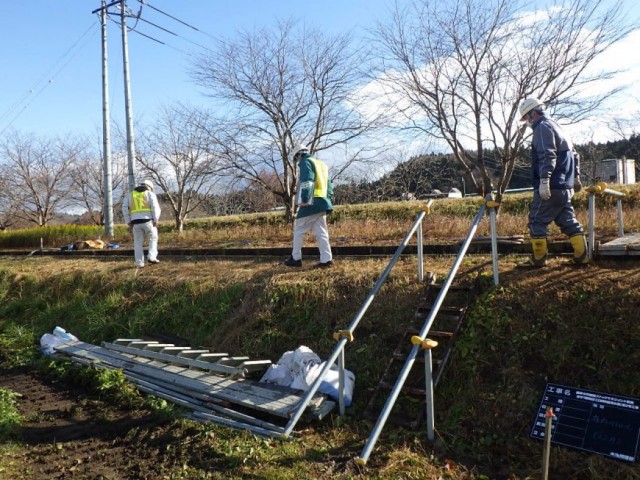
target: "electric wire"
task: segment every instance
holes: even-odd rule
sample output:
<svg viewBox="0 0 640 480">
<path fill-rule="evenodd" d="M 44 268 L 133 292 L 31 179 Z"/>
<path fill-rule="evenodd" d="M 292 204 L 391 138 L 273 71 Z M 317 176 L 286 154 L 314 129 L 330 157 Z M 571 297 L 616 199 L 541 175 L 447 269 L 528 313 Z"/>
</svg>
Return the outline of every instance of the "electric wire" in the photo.
<svg viewBox="0 0 640 480">
<path fill-rule="evenodd" d="M 139 20 L 143 22 L 147 23 L 157 28 L 170 34 L 174 36 L 178 36 L 175 32 L 171 32 L 173 31 L 167 29 L 152 22 L 141 17 L 139 17 Z"/>
<path fill-rule="evenodd" d="M 211 51 L 209 48 L 190 39 L 172 31 L 146 19 L 141 17 L 141 11 L 139 11 L 137 15 L 128 15 L 129 18 L 136 18 L 136 23 L 132 26 L 127 25 L 128 32 L 132 32 L 149 39 L 156 43 L 160 44 L 177 51 L 185 55 L 190 55 L 190 53 L 165 41 L 159 39 L 147 33 L 140 31 L 137 25 L 139 21 L 146 23 L 177 38 L 178 38 L 192 44 L 204 50 Z M 116 17 L 120 16 L 120 13 L 107 12 L 109 15 L 109 19 L 116 24 L 121 27 L 121 23 L 110 16 L 113 15 Z M 177 19 L 175 19 L 181 23 L 187 24 Z M 150 7 L 147 3 L 143 4 Z"/>
<path fill-rule="evenodd" d="M 190 28 L 215 40 L 215 37 L 182 20 L 159 9 L 148 3 L 144 0 L 138 0 L 139 2 L 160 13 L 161 14 L 166 16 Z"/>
<path fill-rule="evenodd" d="M 0 125 L 7 119 L 6 125 L 0 131 L 0 136 L 24 113 L 33 102 L 46 88 L 52 84 L 54 80 L 80 51 L 87 45 L 88 35 L 93 31 L 94 35 L 95 32 L 93 21 L 88 29 L 44 72 L 32 86 L 5 111 L 0 117 Z M 85 42 L 81 44 L 80 43 L 84 38 Z"/>
<path fill-rule="evenodd" d="M 216 37 L 177 17 L 157 8 L 143 0 L 138 0 L 139 3 L 183 25 L 195 31 L 212 39 L 217 40 Z M 149 21 L 142 19 L 144 21 L 159 29 L 164 30 L 189 43 L 199 48 L 212 52 L 211 49 L 182 35 L 173 32 Z M 179 51 L 183 51 L 180 49 L 166 43 L 164 44 Z"/>
</svg>

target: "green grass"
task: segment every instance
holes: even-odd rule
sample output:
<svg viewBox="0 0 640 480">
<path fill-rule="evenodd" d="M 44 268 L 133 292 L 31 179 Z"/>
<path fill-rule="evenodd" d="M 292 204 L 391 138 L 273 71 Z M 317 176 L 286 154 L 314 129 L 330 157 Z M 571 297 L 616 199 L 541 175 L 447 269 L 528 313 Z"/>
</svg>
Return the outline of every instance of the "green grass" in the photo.
<svg viewBox="0 0 640 480">
<path fill-rule="evenodd" d="M 291 238 L 291 225 L 284 222 L 284 214 L 280 212 L 264 212 L 251 214 L 191 219 L 186 224 L 183 233 L 177 232 L 170 220 L 163 220 L 160 225 L 161 246 L 166 245 L 231 247 L 288 245 Z M 401 238 L 406 231 L 407 222 L 412 222 L 424 205 L 425 201 L 402 201 L 349 205 L 338 205 L 329 219 L 331 235 L 337 241 L 355 244 L 396 241 Z M 45 248 L 59 248 L 77 241 L 104 237 L 104 228 L 96 226 L 65 225 L 61 226 L 31 228 L 0 233 L 0 248 L 38 249 L 42 244 Z M 482 201 L 479 197 L 468 197 L 464 199 L 439 199 L 434 202 L 431 215 L 426 223 L 429 232 L 435 239 L 447 237 L 461 238 L 465 235 L 469 220 L 475 216 Z M 531 193 L 506 194 L 500 208 L 500 235 L 526 234 L 526 216 L 529 206 Z M 616 231 L 615 197 L 598 195 L 596 204 L 598 212 L 597 225 L 606 235 Z M 624 194 L 625 224 L 630 228 L 640 227 L 640 217 L 637 212 L 640 201 L 640 187 L 634 186 L 615 187 Z M 583 224 L 587 225 L 588 193 L 582 192 L 574 197 L 574 205 Z M 131 240 L 125 225 L 116 225 L 113 242 L 130 246 Z M 485 234 L 488 228 L 485 224 L 481 228 Z"/>
<path fill-rule="evenodd" d="M 250 214 L 188 219 L 183 232 L 177 232 L 171 220 L 166 217 L 160 224 L 160 247 L 167 245 L 191 247 L 239 247 L 284 246 L 291 243 L 291 225 L 286 223 L 282 212 L 263 212 Z M 336 205 L 334 211 L 328 218 L 331 236 L 337 243 L 364 244 L 398 242 L 406 232 L 407 226 L 423 208 L 425 201 L 398 201 L 350 205 Z M 46 248 L 58 248 L 80 240 L 104 238 L 104 228 L 96 226 L 63 225 L 0 232 L 0 249 L 37 249 L 42 244 Z M 470 221 L 474 217 L 483 201 L 478 197 L 468 197 L 464 199 L 439 199 L 434 201 L 431 214 L 425 223 L 428 233 L 433 239 L 464 238 Z M 526 218 L 531 198 L 531 192 L 506 194 L 500 207 L 499 227 L 501 235 L 520 235 L 526 233 Z M 604 235 L 613 235 L 617 231 L 616 196 L 596 196 L 597 228 Z M 623 200 L 626 230 L 640 229 L 640 185 L 612 187 L 626 195 Z M 579 218 L 585 226 L 588 222 L 588 193 L 582 192 L 575 196 L 573 202 Z M 124 225 L 116 225 L 114 237 L 111 242 L 131 246 L 128 230 Z M 488 234 L 488 225 L 480 225 L 480 233 Z"/>
<path fill-rule="evenodd" d="M 501 258 L 501 287 L 488 289 L 472 307 L 436 396 L 436 428 L 445 452 L 425 443 L 424 434 L 386 426 L 365 469 L 354 464 L 373 425 L 359 416 L 415 310 L 421 289 L 416 280 L 415 258 L 402 258 L 377 296 L 346 349 L 346 366 L 357 375 L 354 402 L 344 418 L 335 416 L 304 428 L 303 434 L 289 441 L 259 439 L 247 433 L 175 419 L 162 434 L 167 450 L 158 461 L 168 478 L 239 478 L 434 479 L 539 478 L 541 444 L 528 439 L 528 430 L 546 381 L 636 397 L 640 396 L 637 347 L 640 331 L 635 321 L 640 274 L 635 263 L 601 262 L 584 270 L 573 270 L 555 258 L 545 270 L 522 273 L 513 268 L 518 258 Z M 51 374 L 80 384 L 112 403 L 164 410 L 166 402 L 142 405 L 118 372 L 73 369 L 43 359 L 37 348 L 39 337 L 59 325 L 90 343 L 161 333 L 189 339 L 191 346 L 276 361 L 281 354 L 304 344 L 325 358 L 336 344 L 331 334 L 348 326 L 387 264 L 389 258 L 339 259 L 330 273 L 313 269 L 287 270 L 272 259 L 172 258 L 136 274 L 130 259 L 29 257 L 0 259 L 0 366 L 42 366 Z M 391 205 L 366 205 L 337 209 L 331 231 L 355 238 L 400 240 L 414 219 L 420 203 L 398 202 Z M 554 447 L 551 472 L 558 478 L 640 478 L 638 468 L 593 455 Z M 275 232 L 289 241 L 290 226 L 249 216 L 235 219 L 203 219 L 201 228 L 185 232 L 194 240 L 225 234 L 232 242 L 255 232 Z M 466 231 L 479 203 L 473 199 L 439 201 L 425 224 L 427 243 L 435 236 Z M 523 229 L 527 219 L 519 212 L 528 209 L 528 195 L 506 200 L 500 218 L 502 229 Z M 443 279 L 454 260 L 450 257 L 429 257 L 425 267 Z M 606 217 L 606 204 L 597 217 L 604 230 L 615 230 L 615 214 Z M 462 270 L 489 264 L 486 257 L 468 257 Z M 157 433 L 152 429 L 134 433 L 155 447 Z M 628 209 L 627 225 L 640 227 L 636 213 Z M 587 202 L 583 194 L 576 203 Z"/>
<path fill-rule="evenodd" d="M 0 442 L 6 442 L 9 440 L 18 438 L 19 434 L 22 417 L 19 412 L 16 403 L 16 393 L 0 388 Z"/>
</svg>

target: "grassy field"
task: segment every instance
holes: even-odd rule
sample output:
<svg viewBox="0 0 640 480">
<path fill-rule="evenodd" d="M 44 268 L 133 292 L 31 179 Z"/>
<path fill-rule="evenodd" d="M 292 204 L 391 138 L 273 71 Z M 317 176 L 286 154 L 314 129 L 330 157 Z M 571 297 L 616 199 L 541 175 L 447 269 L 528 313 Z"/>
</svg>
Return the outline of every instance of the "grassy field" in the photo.
<svg viewBox="0 0 640 480">
<path fill-rule="evenodd" d="M 637 309 L 640 271 L 636 260 L 601 260 L 580 270 L 567 265 L 565 258 L 553 258 L 547 268 L 532 272 L 516 269 L 517 257 L 500 258 L 500 287 L 492 287 L 489 257 L 475 256 L 464 259 L 458 281 L 476 277 L 485 288 L 471 309 L 441 383 L 435 393 L 437 445 L 430 445 L 422 432 L 387 426 L 365 468 L 354 463 L 371 431 L 372 421 L 361 416 L 370 394 L 413 315 L 423 286 L 417 283 L 415 258 L 402 258 L 369 309 L 346 352 L 346 366 L 356 374 L 354 401 L 344 418 L 335 415 L 322 422 L 304 425 L 292 441 L 266 440 L 232 430 L 169 417 L 146 399 L 107 395 L 105 383 L 117 385 L 112 394 L 125 388 L 112 378 L 92 381 L 48 361 L 35 348 L 38 338 L 59 324 L 89 343 L 160 332 L 189 340 L 191 345 L 276 361 L 284 353 L 305 344 L 324 359 L 334 347 L 333 331 L 347 327 L 390 259 L 386 258 L 337 258 L 333 270 L 285 269 L 277 258 L 219 259 L 193 256 L 163 258 L 163 263 L 137 272 L 128 258 L 0 257 L 0 365 L 5 376 L 16 368 L 29 368 L 70 387 L 94 391 L 107 411 L 125 402 L 166 420 L 123 432 L 119 440 L 148 470 L 129 474 L 114 470 L 111 478 L 402 479 L 530 479 L 541 477 L 542 443 L 528 437 L 546 382 L 550 382 L 631 397 L 640 397 Z M 63 457 L 77 466 L 100 463 L 97 455 L 84 459 L 70 441 L 60 449 L 20 442 L 19 426 L 34 421 L 34 412 L 20 412 L 20 397 L 0 385 L 0 433 L 4 434 L 0 478 L 31 478 L 45 459 L 64 464 Z M 417 205 L 406 202 L 387 206 L 345 207 L 330 226 L 334 240 L 343 235 L 347 244 L 399 242 L 415 217 Z M 551 453 L 551 478 L 586 479 L 640 479 L 640 467 L 598 455 L 554 446 Z M 185 232 L 188 244 L 249 241 L 259 243 L 257 233 L 276 236 L 284 246 L 289 242 L 290 226 L 277 226 L 253 216 L 245 219 L 205 219 Z M 462 238 L 479 205 L 475 201 L 438 201 L 425 226 L 426 242 Z M 524 232 L 527 196 L 504 204 L 500 226 Z M 428 257 L 424 268 L 443 280 L 452 265 L 454 257 Z M 599 235 L 615 234 L 615 208 L 609 205 L 598 212 Z M 624 211 L 628 231 L 640 231 L 635 204 Z M 68 468 L 65 478 L 99 478 L 96 472 L 72 474 Z M 105 459 L 113 456 L 114 441 L 105 446 Z M 586 197 L 578 203 L 579 215 L 585 216 Z M 51 237 L 51 244 L 68 242 L 70 237 Z M 162 234 L 166 242 L 173 234 L 168 228 Z M 120 449 L 120 464 L 130 458 Z"/>
<path fill-rule="evenodd" d="M 160 226 L 160 246 L 211 247 L 246 247 L 289 246 L 291 241 L 291 225 L 286 223 L 281 212 L 270 212 L 233 216 L 201 218 L 188 221 L 183 232 L 177 232 L 168 217 L 170 212 L 165 210 Z M 409 201 L 351 205 L 337 205 L 329 220 L 332 245 L 396 245 L 404 236 L 411 222 L 424 205 L 423 201 Z M 427 242 L 442 243 L 463 239 L 482 202 L 480 198 L 468 197 L 464 199 L 439 199 L 434 201 L 431 214 L 425 222 L 425 237 Z M 104 227 L 67 225 L 0 232 L 0 249 L 21 249 L 56 248 L 81 240 L 104 238 Z M 531 193 L 507 194 L 501 206 L 498 221 L 498 235 L 527 235 L 527 214 Z M 598 197 L 596 199 L 596 231 L 600 239 L 617 237 L 617 213 L 614 196 Z M 624 225 L 627 231 L 640 231 L 640 187 L 633 185 L 617 189 L 627 195 L 623 200 Z M 579 221 L 586 226 L 588 222 L 588 194 L 582 191 L 573 199 Z M 131 245 L 131 239 L 124 225 L 116 225 L 113 243 Z M 486 218 L 478 228 L 478 235 L 489 235 L 489 223 Z M 553 224 L 549 233 L 552 240 L 564 238 Z"/>
</svg>

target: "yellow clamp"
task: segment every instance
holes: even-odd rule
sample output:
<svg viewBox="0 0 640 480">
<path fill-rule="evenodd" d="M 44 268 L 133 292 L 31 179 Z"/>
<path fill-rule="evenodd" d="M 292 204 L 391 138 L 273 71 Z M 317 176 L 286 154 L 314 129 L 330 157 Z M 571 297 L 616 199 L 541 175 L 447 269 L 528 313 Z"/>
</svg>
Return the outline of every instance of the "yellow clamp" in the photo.
<svg viewBox="0 0 640 480">
<path fill-rule="evenodd" d="M 339 330 L 341 331 L 334 332 L 333 335 L 334 340 L 338 341 L 342 338 L 346 338 L 351 343 L 354 339 L 353 333 L 349 330 Z"/>
<path fill-rule="evenodd" d="M 425 212 L 427 213 L 425 214 L 430 214 L 431 212 L 431 206 L 433 203 L 433 199 L 430 199 L 428 202 L 421 206 L 421 210 Z"/>
<path fill-rule="evenodd" d="M 604 182 L 598 182 L 596 185 L 590 186 L 585 189 L 588 193 L 597 194 L 602 194 L 608 187 L 608 185 Z"/>
<path fill-rule="evenodd" d="M 424 339 L 416 335 L 415 335 L 411 337 L 411 343 L 414 345 L 419 345 L 422 350 L 431 349 L 432 349 L 438 346 L 438 342 L 430 339 Z"/>
</svg>

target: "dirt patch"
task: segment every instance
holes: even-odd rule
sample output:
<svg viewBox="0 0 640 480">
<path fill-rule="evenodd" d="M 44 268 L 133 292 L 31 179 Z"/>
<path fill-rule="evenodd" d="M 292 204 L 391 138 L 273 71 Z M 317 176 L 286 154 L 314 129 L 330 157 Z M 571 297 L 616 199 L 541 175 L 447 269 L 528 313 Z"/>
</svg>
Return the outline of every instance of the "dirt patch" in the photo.
<svg viewBox="0 0 640 480">
<path fill-rule="evenodd" d="M 141 436 L 132 433 L 151 428 L 161 430 L 164 425 L 147 411 L 126 411 L 104 403 L 97 398 L 88 396 L 86 391 L 70 384 L 55 382 L 26 368 L 0 370 L 0 387 L 18 394 L 17 403 L 24 420 L 22 424 L 22 436 L 23 448 L 5 453 L 10 459 L 5 461 L 11 475 L 6 477 L 0 471 L 0 478 L 31 479 L 43 478 L 54 479 L 69 479 L 73 478 L 114 480 L 140 478 L 156 478 L 157 468 L 148 454 L 149 446 L 146 442 L 140 442 Z"/>
</svg>

